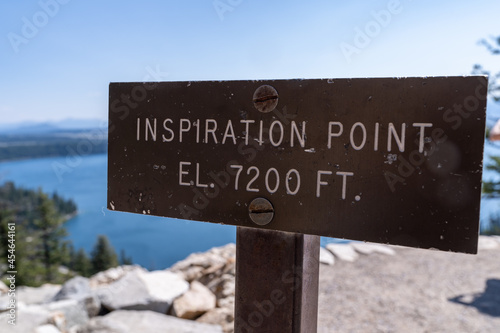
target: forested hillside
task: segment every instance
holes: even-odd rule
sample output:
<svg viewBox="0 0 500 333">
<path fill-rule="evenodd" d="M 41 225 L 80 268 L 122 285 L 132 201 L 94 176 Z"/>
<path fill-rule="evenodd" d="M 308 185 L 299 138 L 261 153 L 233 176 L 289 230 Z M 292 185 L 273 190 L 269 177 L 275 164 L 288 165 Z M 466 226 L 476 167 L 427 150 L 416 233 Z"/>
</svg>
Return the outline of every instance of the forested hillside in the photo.
<svg viewBox="0 0 500 333">
<path fill-rule="evenodd" d="M 16 187 L 13 182 L 7 182 L 0 186 L 0 211 L 9 213 L 17 224 L 25 226 L 28 229 L 33 229 L 35 226 L 35 221 L 41 217 L 38 208 L 44 199 L 50 199 L 55 208 L 56 214 L 62 217 L 67 217 L 76 213 L 77 207 L 73 200 L 63 198 L 56 193 L 48 196 L 40 191 L 35 191 Z"/>
<path fill-rule="evenodd" d="M 77 207 L 74 201 L 70 199 L 66 199 L 55 193 L 49 195 L 41 190 L 30 190 L 17 187 L 11 182 L 7 182 L 0 186 L 0 279 L 6 271 L 16 271 L 16 285 L 24 285 L 37 286 L 47 282 L 52 283 L 60 283 L 78 274 L 86 276 L 119 264 L 132 264 L 132 259 L 122 252 L 119 259 L 108 239 L 103 235 L 99 235 L 90 256 L 82 249 L 75 250 L 71 241 L 67 239 L 67 232 L 64 225 L 67 220 L 77 212 Z"/>
<path fill-rule="evenodd" d="M 74 130 L 72 131 L 56 131 L 45 133 L 31 133 L 27 134 L 21 133 L 14 133 L 8 134 L 0 132 L 0 161 L 59 156 L 68 156 L 77 155 L 81 156 L 104 153 L 107 151 L 107 139 L 105 133 L 99 130 L 92 131 L 90 130 Z"/>
</svg>

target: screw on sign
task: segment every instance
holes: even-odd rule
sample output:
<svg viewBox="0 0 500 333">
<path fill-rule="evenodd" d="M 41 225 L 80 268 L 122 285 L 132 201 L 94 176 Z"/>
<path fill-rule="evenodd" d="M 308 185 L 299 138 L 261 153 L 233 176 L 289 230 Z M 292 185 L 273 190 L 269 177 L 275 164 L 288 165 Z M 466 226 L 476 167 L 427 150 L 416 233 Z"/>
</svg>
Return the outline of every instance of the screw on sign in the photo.
<svg viewBox="0 0 500 333">
<path fill-rule="evenodd" d="M 279 97 L 276 89 L 269 85 L 262 85 L 254 92 L 253 99 L 255 108 L 261 112 L 266 113 L 273 111 L 276 107 L 278 103 Z"/>
<path fill-rule="evenodd" d="M 261 198 L 256 198 L 250 203 L 249 208 L 249 216 L 253 222 L 259 225 L 265 225 L 271 222 L 274 215 L 274 209 L 271 203 L 267 199 Z"/>
<path fill-rule="evenodd" d="M 120 101 L 145 83 L 110 83 L 110 121 L 108 163 L 108 208 L 119 211 L 233 225 L 237 226 L 236 332 L 314 332 L 316 328 L 319 244 L 319 236 L 323 236 L 467 253 L 477 253 L 486 102 L 487 78 L 483 76 L 454 77 L 235 81 L 161 82 L 148 91 L 148 98 L 138 102 L 133 109 Z"/>
</svg>

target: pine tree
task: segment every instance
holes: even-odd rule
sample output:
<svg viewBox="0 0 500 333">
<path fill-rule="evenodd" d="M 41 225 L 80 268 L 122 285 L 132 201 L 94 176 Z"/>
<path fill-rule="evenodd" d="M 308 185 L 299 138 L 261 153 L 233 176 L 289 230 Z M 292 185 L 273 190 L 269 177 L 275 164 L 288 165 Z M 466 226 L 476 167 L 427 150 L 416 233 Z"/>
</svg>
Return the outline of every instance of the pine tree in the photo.
<svg viewBox="0 0 500 333">
<path fill-rule="evenodd" d="M 81 275 L 82 276 L 87 277 L 90 275 L 91 271 L 91 263 L 89 258 L 83 248 L 81 248 L 76 252 L 74 260 L 74 268 L 73 266 L 74 271 Z"/>
<path fill-rule="evenodd" d="M 15 213 L 3 207 L 0 211 L 0 258 L 1 262 L 7 264 L 8 270 L 17 271 L 16 280 L 16 285 L 29 285 L 36 286 L 43 283 L 43 279 L 40 278 L 41 268 L 36 255 L 36 248 L 37 240 L 27 234 L 23 221 L 16 218 Z M 15 248 L 9 247 L 9 244 L 15 244 Z M 9 227 L 9 223 L 15 223 Z M 13 231 L 10 235 L 9 230 Z"/>
<path fill-rule="evenodd" d="M 496 199 L 500 198 L 500 181 L 496 180 L 491 181 L 483 181 L 483 197 L 489 199 Z M 500 215 L 496 215 L 489 218 L 489 223 L 485 226 L 481 228 L 481 233 L 488 235 L 500 235 Z M 500 156 L 491 156 L 492 163 L 486 166 L 486 169 L 494 171 L 500 174 Z"/>
<path fill-rule="evenodd" d="M 61 241 L 66 235 L 66 231 L 63 227 L 63 220 L 56 210 L 53 201 L 51 201 L 47 195 L 40 190 L 38 194 L 41 202 L 38 204 L 39 218 L 34 223 L 37 232 L 39 233 L 41 246 L 40 251 L 45 271 L 45 278 L 47 282 L 51 282 L 55 279 L 54 272 L 54 268 L 61 263 Z"/>
<path fill-rule="evenodd" d="M 39 286 L 46 282 L 44 279 L 45 273 L 44 265 L 40 261 L 40 241 L 37 237 L 33 237 L 31 231 L 26 230 L 23 223 L 16 223 L 16 230 L 15 237 L 16 241 L 15 256 L 16 261 L 15 264 L 15 268 L 17 272 L 16 281 L 16 285 Z"/>
<path fill-rule="evenodd" d="M 96 243 L 91 253 L 91 257 L 92 271 L 93 274 L 103 271 L 109 268 L 118 266 L 118 260 L 117 255 L 114 249 L 111 245 L 108 239 L 105 235 L 99 235 Z"/>
<path fill-rule="evenodd" d="M 65 266 L 71 270 L 73 270 L 74 267 L 75 253 L 74 247 L 71 241 L 65 241 L 62 243 L 61 250 L 61 264 Z"/>
<path fill-rule="evenodd" d="M 484 181 L 483 184 L 483 193 L 486 198 L 499 198 L 500 196 L 500 180 L 496 180 L 492 181 Z M 500 156 L 491 156 L 492 162 L 492 163 L 486 166 L 486 169 L 489 170 L 496 171 L 494 172 L 500 173 Z"/>
<path fill-rule="evenodd" d="M 8 224 L 14 221 L 13 217 L 11 212 L 7 210 L 4 210 L 0 211 L 0 258 L 4 264 L 5 263 L 7 262 L 8 254 L 8 248 L 9 250 L 8 241 Z"/>
<path fill-rule="evenodd" d="M 489 75 L 488 97 L 493 98 L 495 102 L 500 102 L 500 71 L 495 73 L 490 70 L 486 69 L 479 64 L 475 64 L 473 68 L 473 74 L 478 74 Z M 484 45 L 489 52 L 493 55 L 496 56 L 500 55 L 500 36 L 486 39 L 481 39 L 480 44 Z"/>
<path fill-rule="evenodd" d="M 123 248 L 122 250 L 121 248 L 120 253 L 120 259 L 119 261 L 120 265 L 132 265 L 133 263 L 132 257 L 127 256 Z"/>
<path fill-rule="evenodd" d="M 500 72 L 494 73 L 485 69 L 480 65 L 476 64 L 472 73 L 489 75 L 488 97 L 492 98 L 496 102 L 500 102 Z M 496 180 L 492 180 L 488 181 L 483 181 L 483 198 L 490 199 L 495 199 L 500 198 L 500 181 Z M 500 56 L 500 36 L 481 40 L 480 43 L 485 46 L 492 55 Z M 488 226 L 481 227 L 481 233 L 486 234 L 500 234 L 500 215 L 490 217 Z M 500 173 L 500 156 L 490 156 L 493 162 L 486 166 L 486 169 Z M 490 129 L 487 129 L 487 138 L 490 138 Z M 493 144 L 492 142 L 488 140 L 488 144 Z"/>
<path fill-rule="evenodd" d="M 62 216 L 75 213 L 76 207 L 72 201 L 65 200 L 57 194 L 50 196 L 45 194 L 40 190 L 36 191 L 18 188 L 10 181 L 0 186 L 0 259 L 4 264 L 9 263 L 8 255 L 15 256 L 15 269 L 17 273 L 16 281 L 18 285 L 37 286 L 47 282 L 61 282 L 62 275 L 56 273 L 55 268 L 62 264 L 70 267 L 74 257 L 74 251 L 70 241 L 64 239 L 65 233 Z M 15 227 L 15 233 L 8 234 L 8 222 L 13 222 Z M 14 241 L 15 238 L 15 251 L 9 252 L 9 240 Z M 50 280 L 46 280 L 48 276 Z"/>
</svg>

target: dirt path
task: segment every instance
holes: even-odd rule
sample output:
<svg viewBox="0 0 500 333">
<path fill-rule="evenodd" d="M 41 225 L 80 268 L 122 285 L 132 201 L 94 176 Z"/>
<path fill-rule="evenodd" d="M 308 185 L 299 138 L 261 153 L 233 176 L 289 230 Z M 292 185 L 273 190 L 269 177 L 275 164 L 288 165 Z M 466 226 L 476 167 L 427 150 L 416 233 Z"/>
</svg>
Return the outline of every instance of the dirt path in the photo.
<svg viewBox="0 0 500 333">
<path fill-rule="evenodd" d="M 320 265 L 319 321 L 318 333 L 343 332 L 468 332 L 485 332 L 500 333 L 500 248 L 480 251 L 477 256 L 397 247 L 395 256 L 376 254 L 362 256 L 354 263 L 337 261 L 334 266 Z"/>
</svg>

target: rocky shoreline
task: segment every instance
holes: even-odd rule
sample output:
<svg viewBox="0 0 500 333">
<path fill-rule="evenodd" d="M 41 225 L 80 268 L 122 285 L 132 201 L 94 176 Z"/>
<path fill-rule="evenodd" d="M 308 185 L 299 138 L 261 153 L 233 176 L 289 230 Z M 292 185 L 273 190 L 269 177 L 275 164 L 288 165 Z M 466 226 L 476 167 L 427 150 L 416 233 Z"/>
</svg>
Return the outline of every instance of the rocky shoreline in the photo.
<svg viewBox="0 0 500 333">
<path fill-rule="evenodd" d="M 73 333 L 92 333 L 157 332 L 162 329 L 171 332 L 191 332 L 224 333 L 233 332 L 235 293 L 235 244 L 229 244 L 223 247 L 214 248 L 204 253 L 195 253 L 166 270 L 148 271 L 139 266 L 120 266 L 97 274 L 89 278 L 76 277 L 61 285 L 44 285 L 38 288 L 18 287 L 16 291 L 17 308 L 16 326 L 9 325 L 9 300 L 6 285 L 0 285 L 0 332 Z M 478 274 L 479 270 L 473 267 L 476 260 L 483 267 L 492 266 L 486 277 L 476 277 L 495 283 L 500 282 L 500 268 L 497 257 L 500 252 L 500 238 L 480 236 L 480 253 L 477 257 L 365 243 L 331 244 L 321 249 L 319 325 L 318 332 L 398 332 L 406 328 L 407 332 L 448 331 L 442 327 L 434 327 L 441 322 L 423 318 L 417 319 L 418 324 L 409 325 L 407 316 L 401 315 L 401 319 L 396 315 L 400 309 L 385 305 L 386 299 L 409 299 L 413 289 L 411 279 L 405 281 L 412 273 L 412 263 L 435 270 L 446 265 L 462 265 L 466 261 L 456 262 L 455 257 L 466 258 L 472 274 Z M 454 332 L 462 332 L 461 328 L 468 332 L 493 332 L 488 325 L 500 325 L 500 295 L 489 299 L 490 313 L 484 314 L 478 309 L 475 314 L 467 300 L 456 295 L 438 306 L 444 307 L 453 306 L 473 311 L 468 314 L 475 326 L 454 326 Z M 392 295 L 395 289 L 383 289 L 392 274 L 398 274 L 393 282 L 401 281 L 404 288 L 398 291 L 399 295 Z M 402 301 L 401 306 L 406 307 L 410 317 L 420 311 Z M 387 314 L 382 312 L 384 306 L 388 308 Z M 405 263 L 410 265 L 405 273 Z M 363 290 L 370 285 L 370 292 Z M 365 315 L 357 320 L 357 314 Z M 424 294 L 433 292 L 425 289 Z M 371 295 L 372 291 L 381 295 Z M 486 324 L 479 324 L 483 319 Z"/>
</svg>

